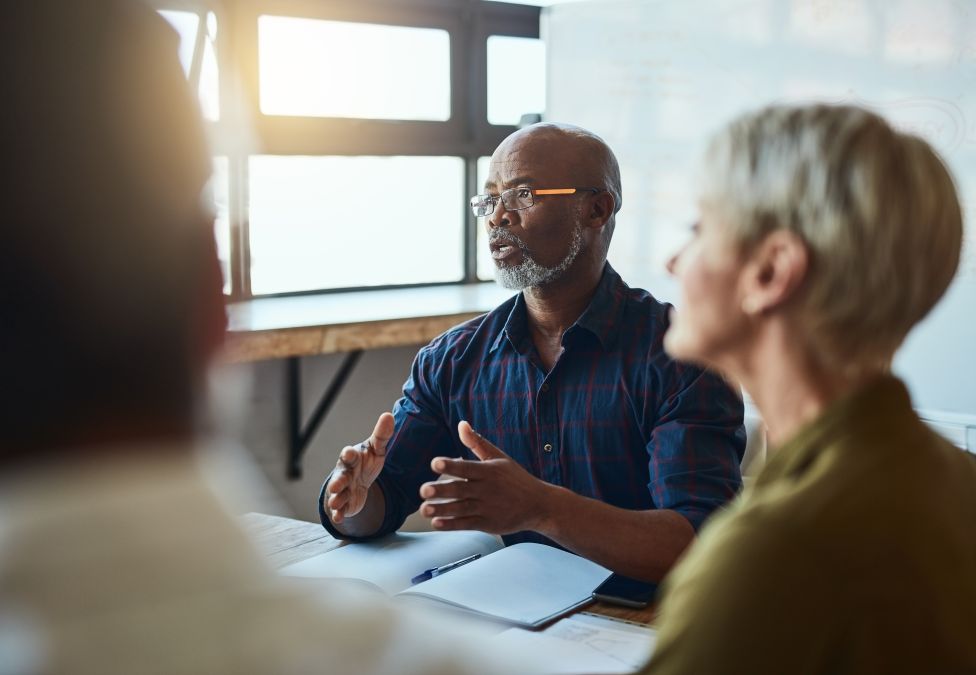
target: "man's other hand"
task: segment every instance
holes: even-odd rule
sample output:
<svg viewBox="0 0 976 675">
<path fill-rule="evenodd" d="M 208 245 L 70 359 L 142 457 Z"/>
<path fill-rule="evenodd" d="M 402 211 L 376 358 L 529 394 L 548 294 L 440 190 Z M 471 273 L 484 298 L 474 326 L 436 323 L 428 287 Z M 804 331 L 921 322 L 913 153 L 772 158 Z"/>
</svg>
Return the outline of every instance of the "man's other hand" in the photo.
<svg viewBox="0 0 976 675">
<path fill-rule="evenodd" d="M 365 504 L 370 487 L 381 471 L 384 464 L 388 443 L 394 432 L 394 418 L 388 411 L 380 416 L 370 437 L 355 446 L 345 446 L 341 452 L 325 491 L 326 507 L 329 515 L 334 523 L 339 524 L 347 517 L 352 517 L 359 513 Z"/>
<path fill-rule="evenodd" d="M 420 496 L 425 499 L 420 510 L 423 516 L 432 518 L 432 526 L 438 530 L 478 530 L 500 535 L 525 530 L 539 530 L 546 517 L 546 497 L 551 486 L 534 477 L 502 451 L 479 434 L 465 420 L 458 424 L 459 439 L 480 459 L 468 460 L 439 457 L 432 459 L 431 468 L 437 473 L 452 476 L 449 480 L 425 483 L 420 489 Z"/>
</svg>

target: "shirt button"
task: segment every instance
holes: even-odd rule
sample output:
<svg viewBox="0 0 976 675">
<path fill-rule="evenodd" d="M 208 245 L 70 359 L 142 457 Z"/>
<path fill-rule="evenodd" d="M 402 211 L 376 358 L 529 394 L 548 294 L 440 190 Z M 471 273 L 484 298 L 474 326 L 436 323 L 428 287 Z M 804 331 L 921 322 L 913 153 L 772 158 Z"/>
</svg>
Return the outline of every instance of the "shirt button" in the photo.
<svg viewBox="0 0 976 675">
<path fill-rule="evenodd" d="M 541 387 L 541 391 L 544 392 L 544 393 L 549 391 L 549 385 L 546 383 L 544 383 Z"/>
<path fill-rule="evenodd" d="M 548 453 L 552 452 L 553 447 L 550 443 L 546 443 L 543 447 L 544 451 Z"/>
</svg>

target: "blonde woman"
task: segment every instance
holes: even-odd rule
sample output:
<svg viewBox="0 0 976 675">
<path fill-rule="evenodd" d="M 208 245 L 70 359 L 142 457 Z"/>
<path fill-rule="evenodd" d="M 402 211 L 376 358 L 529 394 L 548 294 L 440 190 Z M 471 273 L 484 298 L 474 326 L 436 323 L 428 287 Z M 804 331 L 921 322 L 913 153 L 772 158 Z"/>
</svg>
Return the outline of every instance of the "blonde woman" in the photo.
<svg viewBox="0 0 976 675">
<path fill-rule="evenodd" d="M 896 131 L 877 115 L 855 107 L 771 107 L 735 120 L 713 140 L 707 153 L 695 237 L 669 264 L 682 285 L 683 301 L 666 336 L 666 350 L 679 359 L 705 364 L 738 380 L 756 403 L 768 426 L 773 455 L 757 479 L 726 511 L 713 520 L 666 583 L 651 673 L 976 673 L 976 461 L 929 430 L 914 414 L 906 387 L 888 372 L 892 357 L 910 329 L 926 315 L 944 293 L 957 268 L 962 238 L 961 209 L 949 172 L 925 140 Z"/>
</svg>

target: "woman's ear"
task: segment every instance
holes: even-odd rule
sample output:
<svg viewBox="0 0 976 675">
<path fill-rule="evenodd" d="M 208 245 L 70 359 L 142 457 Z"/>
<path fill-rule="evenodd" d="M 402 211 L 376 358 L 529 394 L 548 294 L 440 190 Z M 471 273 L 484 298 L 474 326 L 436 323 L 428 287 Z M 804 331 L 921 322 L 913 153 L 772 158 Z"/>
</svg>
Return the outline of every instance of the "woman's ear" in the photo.
<svg viewBox="0 0 976 675">
<path fill-rule="evenodd" d="M 747 261 L 742 298 L 742 309 L 744 313 L 754 316 L 764 314 L 789 302 L 796 294 L 806 278 L 809 266 L 809 249 L 803 240 L 795 233 L 780 229 L 770 233 L 755 246 Z"/>
</svg>

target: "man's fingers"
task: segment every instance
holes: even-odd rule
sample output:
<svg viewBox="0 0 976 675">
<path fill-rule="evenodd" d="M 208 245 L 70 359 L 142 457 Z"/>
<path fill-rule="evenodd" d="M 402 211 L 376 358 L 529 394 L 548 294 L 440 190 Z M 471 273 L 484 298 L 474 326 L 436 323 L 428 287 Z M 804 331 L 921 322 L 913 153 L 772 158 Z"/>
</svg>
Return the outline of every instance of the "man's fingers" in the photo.
<svg viewBox="0 0 976 675">
<path fill-rule="evenodd" d="M 469 498 L 473 497 L 477 489 L 477 484 L 466 480 L 444 480 L 426 483 L 422 485 L 419 492 L 421 497 L 425 499 L 450 499 Z"/>
<path fill-rule="evenodd" d="M 327 507 L 331 509 L 343 509 L 349 502 L 349 491 L 343 491 L 343 492 L 330 496 L 327 501 Z"/>
<path fill-rule="evenodd" d="M 464 445 L 470 449 L 478 458 L 482 460 L 506 458 L 506 454 L 475 431 L 467 421 L 461 421 L 458 425 L 458 430 L 460 439 Z"/>
<path fill-rule="evenodd" d="M 367 449 L 377 456 L 382 457 L 386 456 L 387 445 L 394 432 L 394 416 L 390 413 L 385 411 L 379 418 L 369 439 L 362 444 Z"/>
<path fill-rule="evenodd" d="M 483 516 L 469 516 L 467 517 L 439 517 L 431 519 L 431 524 L 434 529 L 442 531 L 465 530 L 477 530 L 490 532 L 487 526 L 487 522 Z"/>
<path fill-rule="evenodd" d="M 361 457 L 361 452 L 354 448 L 347 445 L 340 453 L 339 458 L 339 465 L 341 469 L 348 470 L 352 470 L 360 463 Z"/>
<path fill-rule="evenodd" d="M 447 474 L 457 477 L 467 479 L 477 479 L 484 476 L 486 467 L 481 462 L 470 460 L 454 459 L 443 457 L 437 457 L 432 460 L 431 465 L 432 470 L 440 474 Z"/>
<path fill-rule="evenodd" d="M 337 466 L 327 484 L 326 488 L 326 492 L 330 494 L 335 494 L 347 488 L 352 480 L 352 472 L 342 467 L 341 461 Z"/>
<path fill-rule="evenodd" d="M 436 517 L 447 517 L 470 516 L 478 515 L 481 504 L 474 500 L 467 499 L 465 500 L 457 500 L 442 502 L 424 502 L 421 506 L 420 513 L 425 517 L 431 518 Z"/>
</svg>

